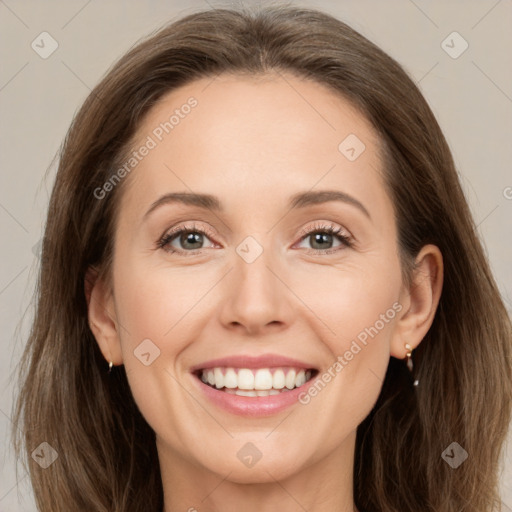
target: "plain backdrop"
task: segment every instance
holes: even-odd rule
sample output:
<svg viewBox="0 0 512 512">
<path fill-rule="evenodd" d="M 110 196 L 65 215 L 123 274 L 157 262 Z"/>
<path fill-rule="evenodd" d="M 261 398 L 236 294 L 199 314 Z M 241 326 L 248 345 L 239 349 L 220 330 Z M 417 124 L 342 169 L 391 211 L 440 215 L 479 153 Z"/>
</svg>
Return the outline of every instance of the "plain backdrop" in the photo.
<svg viewBox="0 0 512 512">
<path fill-rule="evenodd" d="M 38 243 L 41 238 L 48 198 L 55 173 L 55 164 L 50 168 L 48 179 L 43 179 L 75 113 L 91 89 L 114 62 L 139 39 L 169 21 L 199 10 L 236 5 L 214 1 L 152 1 L 48 0 L 44 2 L 0 0 L 0 124 L 1 165 L 0 170 L 0 236 L 1 240 L 0 293 L 0 455 L 0 512 L 35 511 L 26 473 L 20 468 L 17 480 L 10 436 L 14 383 L 12 373 L 19 359 L 31 317 L 30 308 L 21 322 L 32 296 L 38 262 Z M 512 282 L 510 268 L 512 257 L 512 68 L 509 61 L 512 48 L 512 0 L 506 0 L 357 0 L 333 1 L 289 2 L 322 9 L 348 23 L 400 62 L 425 95 L 445 134 L 453 153 L 461 180 L 507 308 L 511 312 Z M 504 510 L 512 510 L 512 450 L 509 442 L 501 482 Z M 53 45 L 58 45 L 50 56 L 44 55 Z M 44 37 L 44 50 L 35 46 Z M 257 3 L 246 0 L 245 5 Z"/>
</svg>

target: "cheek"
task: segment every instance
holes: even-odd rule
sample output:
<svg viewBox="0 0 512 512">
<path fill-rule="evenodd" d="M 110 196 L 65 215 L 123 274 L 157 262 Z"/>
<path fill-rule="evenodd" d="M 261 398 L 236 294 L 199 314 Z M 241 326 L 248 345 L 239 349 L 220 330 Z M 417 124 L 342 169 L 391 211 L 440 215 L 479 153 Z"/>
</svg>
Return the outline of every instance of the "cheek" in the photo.
<svg viewBox="0 0 512 512">
<path fill-rule="evenodd" d="M 132 390 L 137 401 L 139 375 L 143 375 L 141 385 L 144 390 L 150 389 L 157 394 L 172 387 L 173 382 L 170 376 L 179 373 L 180 356 L 194 340 L 198 338 L 205 322 L 211 317 L 203 312 L 209 290 L 219 278 L 210 270 L 198 271 L 197 267 L 172 267 L 153 263 L 147 260 L 134 258 L 120 263 L 114 269 L 114 283 L 116 299 L 116 314 L 119 321 L 119 335 L 125 368 L 133 383 Z M 161 398 L 165 403 L 169 398 L 164 394 Z"/>
<path fill-rule="evenodd" d="M 369 267 L 365 267 L 366 272 L 346 268 L 338 272 L 331 270 L 322 277 L 318 271 L 302 280 L 302 291 L 308 295 L 304 300 L 314 313 L 310 318 L 311 325 L 317 325 L 317 333 L 330 355 L 327 367 L 322 369 L 318 383 L 311 387 L 300 399 L 312 417 L 318 418 L 318 428 L 326 432 L 324 439 L 324 447 L 334 449 L 340 439 L 356 428 L 370 412 L 380 393 L 390 358 L 390 345 L 396 320 L 402 308 L 398 300 L 401 280 L 399 266 L 388 266 L 387 273 L 374 266 L 375 272 L 370 272 Z M 332 425 L 339 425 L 337 430 L 332 430 Z"/>
<path fill-rule="evenodd" d="M 166 268 L 153 265 L 146 261 L 135 261 L 118 267 L 115 286 L 116 296 L 116 314 L 125 329 L 121 329 L 121 340 L 124 346 L 139 342 L 144 338 L 152 338 L 163 349 L 162 343 L 172 337 L 172 331 L 181 327 L 178 323 L 204 294 L 208 284 L 208 278 L 200 273 L 189 268 Z"/>
<path fill-rule="evenodd" d="M 176 323 L 181 312 L 184 299 L 180 286 L 173 286 L 166 283 L 165 274 L 156 272 L 147 265 L 142 265 L 132 261 L 119 261 L 114 268 L 114 286 L 116 311 L 119 327 L 118 331 L 123 357 L 123 363 L 128 374 L 136 375 L 143 371 L 149 380 L 144 384 L 147 388 L 156 375 L 155 369 L 164 368 L 164 359 L 168 366 L 180 350 L 179 339 L 172 339 L 172 328 Z M 137 390 L 134 385 L 134 395 Z M 170 338 L 174 343 L 169 343 Z"/>
<path fill-rule="evenodd" d="M 391 341 L 398 316 L 403 306 L 398 302 L 401 286 L 401 275 L 399 261 L 391 256 L 387 258 L 379 257 L 362 259 L 356 264 L 320 267 L 291 284 L 310 309 L 308 316 L 311 326 L 316 326 L 317 337 L 322 340 L 330 355 L 331 364 L 324 370 L 322 379 L 329 391 L 320 390 L 324 398 L 316 403 L 329 401 L 335 410 L 337 406 L 352 412 L 353 418 L 362 421 L 373 405 L 379 394 L 389 361 Z M 305 402 L 314 398 L 305 396 Z"/>
<path fill-rule="evenodd" d="M 365 340 L 389 338 L 397 311 L 398 305 L 393 306 L 400 296 L 401 282 L 400 266 L 396 259 L 375 258 L 360 259 L 357 263 L 346 263 L 334 265 L 323 265 L 306 272 L 293 271 L 289 274 L 291 278 L 291 287 L 308 307 L 311 321 L 321 327 L 322 338 L 329 346 L 334 353 L 339 354 L 348 349 L 352 340 L 359 339 L 363 344 Z"/>
<path fill-rule="evenodd" d="M 191 341 L 183 334 L 183 330 L 191 332 L 191 323 L 194 319 L 192 306 L 200 291 L 190 285 L 190 279 L 186 271 L 180 273 L 167 270 L 153 268 L 146 262 L 145 264 L 119 265 L 114 274 L 114 281 L 116 300 L 116 314 L 119 321 L 119 335 L 123 357 L 123 363 L 133 397 L 141 413 L 155 431 L 179 431 L 179 417 L 172 411 L 183 410 L 183 404 L 180 405 L 182 390 L 176 379 L 176 365 L 181 353 Z M 195 282 L 199 285 L 199 278 L 195 277 Z M 167 411 L 166 415 L 162 416 L 162 411 Z"/>
</svg>

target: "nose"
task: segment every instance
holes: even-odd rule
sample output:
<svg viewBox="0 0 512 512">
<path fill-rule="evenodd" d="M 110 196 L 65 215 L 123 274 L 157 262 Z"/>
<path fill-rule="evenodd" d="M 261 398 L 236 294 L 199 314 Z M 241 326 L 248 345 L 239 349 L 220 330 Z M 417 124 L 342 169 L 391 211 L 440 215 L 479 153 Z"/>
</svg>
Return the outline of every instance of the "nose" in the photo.
<svg viewBox="0 0 512 512">
<path fill-rule="evenodd" d="M 226 284 L 225 297 L 221 311 L 221 321 L 225 327 L 231 330 L 237 329 L 251 335 L 263 334 L 267 332 L 277 332 L 283 330 L 291 324 L 294 313 L 293 295 L 286 285 L 286 275 L 276 258 L 272 258 L 269 250 L 264 250 L 257 259 L 249 263 L 235 252 L 234 259 L 234 268 L 229 274 L 229 279 Z"/>
</svg>

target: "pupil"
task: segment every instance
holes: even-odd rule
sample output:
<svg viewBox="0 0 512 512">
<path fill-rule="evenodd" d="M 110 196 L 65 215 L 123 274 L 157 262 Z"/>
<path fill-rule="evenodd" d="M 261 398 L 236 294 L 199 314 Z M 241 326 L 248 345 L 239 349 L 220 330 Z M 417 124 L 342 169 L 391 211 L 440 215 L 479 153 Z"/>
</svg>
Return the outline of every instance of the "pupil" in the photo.
<svg viewBox="0 0 512 512">
<path fill-rule="evenodd" d="M 192 243 L 190 244 L 198 243 L 200 247 L 201 246 L 202 240 L 202 235 L 199 233 L 192 233 L 190 232 L 186 234 L 182 234 L 181 241 L 185 248 L 187 243 Z M 192 249 L 196 249 L 198 247 L 192 247 Z"/>
<path fill-rule="evenodd" d="M 331 237 L 332 235 L 325 233 L 317 233 L 313 235 L 314 237 L 314 243 L 319 242 L 321 243 L 320 249 L 325 249 L 325 244 L 322 244 L 322 242 L 327 242 L 328 245 L 329 241 L 327 237 Z"/>
</svg>

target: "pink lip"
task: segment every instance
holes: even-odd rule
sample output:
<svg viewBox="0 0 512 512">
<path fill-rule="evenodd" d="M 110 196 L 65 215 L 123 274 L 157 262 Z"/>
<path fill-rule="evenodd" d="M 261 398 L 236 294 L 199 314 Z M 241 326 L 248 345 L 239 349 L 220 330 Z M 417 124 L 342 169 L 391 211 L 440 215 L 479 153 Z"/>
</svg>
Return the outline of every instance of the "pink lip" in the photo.
<svg viewBox="0 0 512 512">
<path fill-rule="evenodd" d="M 314 369 L 314 367 L 309 364 L 299 360 L 286 357 L 275 354 L 264 354 L 266 355 L 256 356 L 240 355 L 221 358 L 204 362 L 194 366 L 190 370 L 192 373 L 200 370 L 218 367 L 246 368 L 250 369 L 259 368 L 285 367 L 287 366 L 308 369 Z"/>
<path fill-rule="evenodd" d="M 275 395 L 256 397 L 247 397 L 230 394 L 212 387 L 204 383 L 195 375 L 192 377 L 203 394 L 217 406 L 233 414 L 252 417 L 266 416 L 278 413 L 292 405 L 298 403 L 299 395 L 306 392 L 309 387 L 316 381 L 316 377 L 311 378 L 310 380 L 298 388 Z"/>
</svg>

